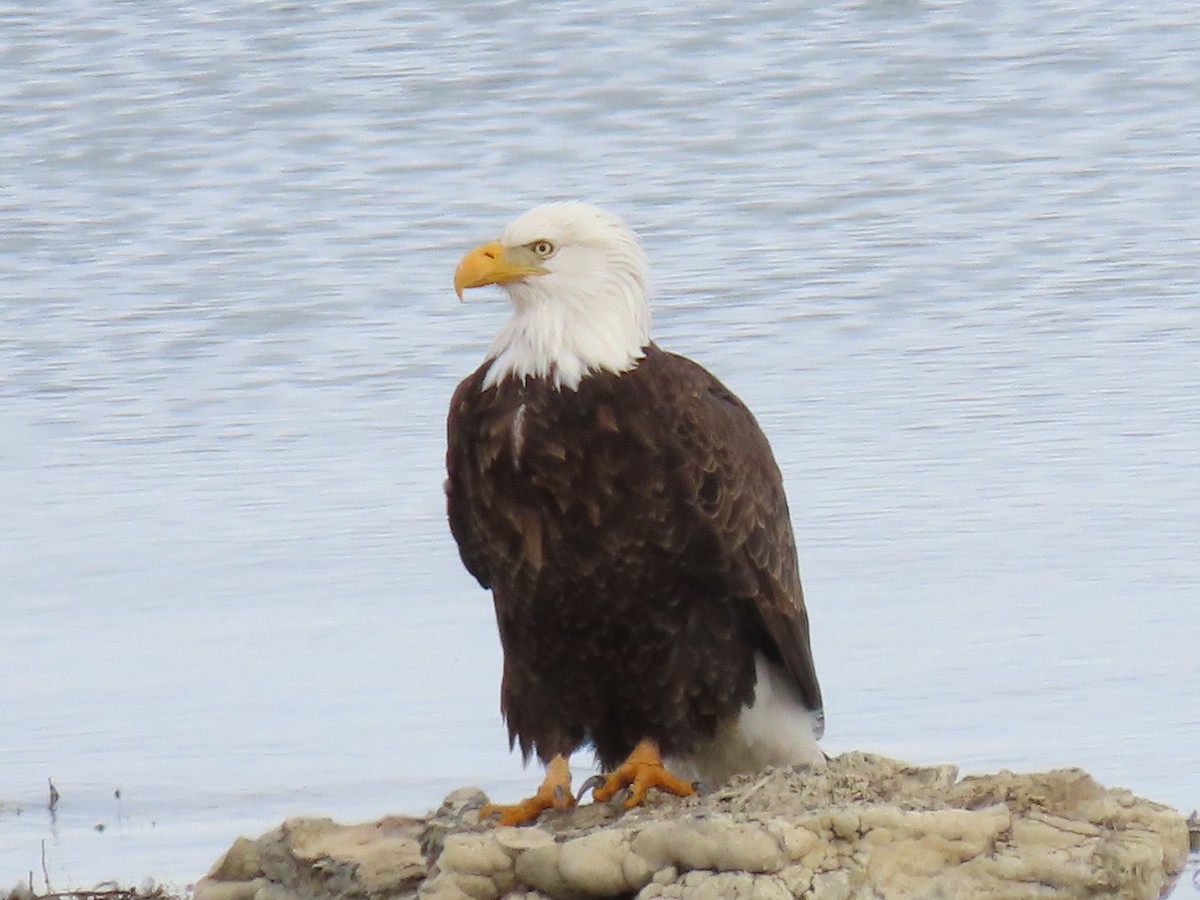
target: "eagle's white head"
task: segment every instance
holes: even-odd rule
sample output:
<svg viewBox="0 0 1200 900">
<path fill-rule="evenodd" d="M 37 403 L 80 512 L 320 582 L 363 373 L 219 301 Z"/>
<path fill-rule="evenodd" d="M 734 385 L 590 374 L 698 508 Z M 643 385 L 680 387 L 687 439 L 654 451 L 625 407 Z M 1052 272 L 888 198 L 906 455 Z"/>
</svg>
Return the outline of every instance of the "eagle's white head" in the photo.
<svg viewBox="0 0 1200 900">
<path fill-rule="evenodd" d="M 635 236 L 619 217 L 592 205 L 579 202 L 557 202 L 536 207 L 507 225 L 499 239 L 466 253 L 455 272 L 455 288 L 460 298 L 466 288 L 495 284 L 503 286 L 514 306 L 513 314 L 494 340 L 487 357 L 493 360 L 485 379 L 484 390 L 508 377 L 549 377 L 558 388 L 576 389 L 584 375 L 594 371 L 624 372 L 636 366 L 649 342 L 649 297 L 647 261 Z"/>
</svg>

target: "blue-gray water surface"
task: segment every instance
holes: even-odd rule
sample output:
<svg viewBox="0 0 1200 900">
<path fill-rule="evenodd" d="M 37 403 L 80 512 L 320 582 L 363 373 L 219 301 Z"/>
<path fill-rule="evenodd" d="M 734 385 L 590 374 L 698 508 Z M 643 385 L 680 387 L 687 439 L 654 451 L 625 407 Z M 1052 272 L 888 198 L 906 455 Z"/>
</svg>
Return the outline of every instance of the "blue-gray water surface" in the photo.
<svg viewBox="0 0 1200 900">
<path fill-rule="evenodd" d="M 508 311 L 498 291 L 455 299 L 449 280 L 459 255 L 538 201 L 575 196 L 611 206 L 642 235 L 655 272 L 657 340 L 704 363 L 750 403 L 771 438 L 789 488 L 833 753 L 858 748 L 971 770 L 1072 766 L 1187 811 L 1200 804 L 1200 651 L 1196 635 L 1200 540 L 1200 16 L 1193 3 L 1031 0 L 999 5 L 903 0 L 795 4 L 501 3 L 83 3 L 52 0 L 0 10 L 0 887 L 29 877 L 61 889 L 109 878 L 193 882 L 231 841 L 301 812 L 351 820 L 430 808 L 452 787 L 474 783 L 505 799 L 527 792 L 534 778 L 509 751 L 497 704 L 500 657 L 489 599 L 462 569 L 443 517 L 444 412 L 457 380 L 473 369 Z M 62 795 L 53 819 L 46 808 L 49 778 Z"/>
</svg>

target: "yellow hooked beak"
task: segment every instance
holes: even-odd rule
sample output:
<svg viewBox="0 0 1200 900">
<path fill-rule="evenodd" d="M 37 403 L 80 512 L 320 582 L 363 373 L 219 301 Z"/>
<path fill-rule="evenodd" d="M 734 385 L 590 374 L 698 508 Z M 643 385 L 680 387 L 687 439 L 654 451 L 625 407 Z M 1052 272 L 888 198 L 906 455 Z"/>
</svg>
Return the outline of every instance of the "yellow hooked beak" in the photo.
<svg viewBox="0 0 1200 900">
<path fill-rule="evenodd" d="M 457 295 L 461 301 L 465 289 L 494 284 L 502 284 L 517 281 L 527 276 L 545 274 L 547 270 L 536 262 L 536 256 L 526 247 L 506 248 L 498 240 L 474 248 L 464 256 L 455 271 L 454 286 Z"/>
</svg>

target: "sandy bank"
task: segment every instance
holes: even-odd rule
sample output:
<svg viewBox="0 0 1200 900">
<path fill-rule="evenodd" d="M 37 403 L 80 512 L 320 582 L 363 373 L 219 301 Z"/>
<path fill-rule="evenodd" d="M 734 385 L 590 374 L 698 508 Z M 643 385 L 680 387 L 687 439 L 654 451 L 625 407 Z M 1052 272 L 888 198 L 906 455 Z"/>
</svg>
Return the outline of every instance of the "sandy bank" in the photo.
<svg viewBox="0 0 1200 900">
<path fill-rule="evenodd" d="M 916 767 L 878 756 L 848 752 L 821 769 L 778 770 L 739 780 L 704 798 L 656 798 L 645 808 L 624 813 L 599 804 L 544 816 L 535 827 L 499 828 L 477 822 L 482 793 L 469 788 L 453 792 L 438 811 L 426 817 L 395 817 L 347 827 L 325 819 L 293 819 L 255 840 L 240 838 L 197 886 L 196 900 L 284 900 L 288 898 L 540 898 L 812 898 L 831 900 L 954 897 L 989 898 L 1156 898 L 1166 893 L 1184 866 L 1188 849 L 1188 826 L 1178 812 L 1120 789 L 1105 788 L 1077 768 L 1030 774 L 1001 773 L 959 779 L 954 766 Z"/>
</svg>

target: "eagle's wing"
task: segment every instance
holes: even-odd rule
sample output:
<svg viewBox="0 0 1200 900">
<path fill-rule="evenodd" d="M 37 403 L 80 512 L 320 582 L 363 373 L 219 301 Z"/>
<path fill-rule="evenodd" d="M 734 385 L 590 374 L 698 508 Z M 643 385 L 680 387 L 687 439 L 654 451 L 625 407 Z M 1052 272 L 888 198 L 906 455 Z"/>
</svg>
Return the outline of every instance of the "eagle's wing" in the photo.
<svg viewBox="0 0 1200 900">
<path fill-rule="evenodd" d="M 814 664 L 792 528 L 781 475 L 767 440 L 748 408 L 704 368 L 683 357 L 665 353 L 659 357 L 667 370 L 661 381 L 681 386 L 689 393 L 676 404 L 676 435 L 681 444 L 678 476 L 683 480 L 682 495 L 702 522 L 713 531 L 720 558 L 712 562 L 739 602 L 745 602 L 750 635 L 767 658 L 782 665 L 792 679 L 804 704 L 815 713 L 819 731 L 823 728 L 822 698 Z"/>
<path fill-rule="evenodd" d="M 482 471 L 477 461 L 482 436 L 479 432 L 484 426 L 476 412 L 484 366 L 459 384 L 452 398 L 447 423 L 447 478 L 445 484 L 449 524 L 465 567 L 486 590 L 492 586 L 492 578 L 482 530 L 475 520 L 480 514 L 477 506 L 467 502 L 467 497 L 476 497 L 476 505 L 491 496 L 490 492 L 481 489 Z"/>
</svg>

